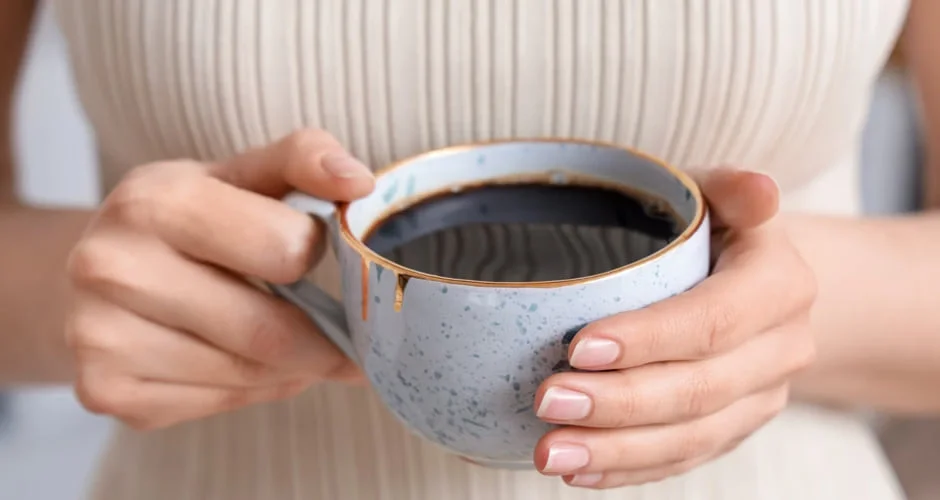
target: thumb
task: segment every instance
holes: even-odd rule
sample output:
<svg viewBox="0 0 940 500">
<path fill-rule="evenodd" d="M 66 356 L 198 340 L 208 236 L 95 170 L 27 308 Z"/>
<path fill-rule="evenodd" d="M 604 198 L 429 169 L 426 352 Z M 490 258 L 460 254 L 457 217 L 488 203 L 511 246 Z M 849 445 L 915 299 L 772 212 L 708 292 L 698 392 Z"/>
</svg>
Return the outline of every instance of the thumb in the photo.
<svg viewBox="0 0 940 500">
<path fill-rule="evenodd" d="M 712 213 L 715 228 L 748 229 L 756 227 L 766 222 L 777 214 L 779 207 L 779 189 L 775 181 L 769 176 L 759 173 L 728 168 L 720 168 L 712 170 L 693 172 L 691 174 L 699 184 Z"/>
<path fill-rule="evenodd" d="M 375 181 L 370 169 L 347 152 L 335 137 L 325 131 L 314 129 L 301 129 L 268 146 L 249 150 L 231 159 L 210 165 L 210 174 L 232 185 L 268 196 L 280 198 L 295 189 L 323 199 L 337 201 L 350 201 L 365 196 L 373 190 Z"/>
</svg>

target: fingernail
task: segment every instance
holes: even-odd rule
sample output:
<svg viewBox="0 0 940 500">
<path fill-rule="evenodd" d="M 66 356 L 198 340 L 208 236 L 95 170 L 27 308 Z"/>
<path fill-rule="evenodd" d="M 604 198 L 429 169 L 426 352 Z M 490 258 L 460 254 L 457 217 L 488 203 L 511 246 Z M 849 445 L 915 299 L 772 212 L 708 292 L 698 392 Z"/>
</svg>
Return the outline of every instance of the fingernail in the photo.
<svg viewBox="0 0 940 500">
<path fill-rule="evenodd" d="M 590 453 L 586 447 L 579 445 L 558 443 L 550 447 L 546 464 L 542 471 L 543 473 L 562 474 L 569 473 L 587 466 L 590 460 Z"/>
<path fill-rule="evenodd" d="M 620 357 L 621 353 L 620 345 L 612 340 L 599 338 L 588 338 L 578 342 L 575 346 L 569 361 L 572 366 L 578 368 L 592 368 L 601 367 L 613 363 Z"/>
<path fill-rule="evenodd" d="M 539 418 L 556 421 L 571 421 L 584 419 L 589 415 L 592 409 L 592 401 L 587 395 L 580 392 L 570 390 L 556 387 L 551 387 L 546 391 L 538 408 L 536 413 Z"/>
<path fill-rule="evenodd" d="M 583 486 L 587 487 L 597 485 L 603 478 L 603 474 L 597 473 L 588 473 L 586 474 L 581 474 L 573 476 L 567 483 L 573 486 Z"/>
<path fill-rule="evenodd" d="M 371 175 L 371 170 L 364 164 L 351 156 L 344 154 L 331 154 L 323 157 L 321 164 L 323 169 L 332 176 L 340 178 L 347 178 L 362 177 Z"/>
</svg>

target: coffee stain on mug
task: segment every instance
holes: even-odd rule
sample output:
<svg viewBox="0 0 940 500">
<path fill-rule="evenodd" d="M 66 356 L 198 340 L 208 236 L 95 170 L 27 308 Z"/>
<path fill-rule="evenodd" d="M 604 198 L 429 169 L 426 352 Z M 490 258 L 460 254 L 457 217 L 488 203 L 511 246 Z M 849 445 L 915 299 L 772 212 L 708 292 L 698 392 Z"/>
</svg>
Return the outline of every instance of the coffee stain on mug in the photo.
<svg viewBox="0 0 940 500">
<path fill-rule="evenodd" d="M 400 274 L 396 273 L 396 282 L 394 304 L 394 311 L 400 312 L 402 308 L 405 289 L 411 277 L 405 274 Z"/>
<path fill-rule="evenodd" d="M 361 314 L 363 321 L 367 320 L 369 315 L 370 283 L 370 272 L 372 263 L 364 257 L 361 262 Z M 403 304 L 405 290 L 409 281 L 412 277 L 406 274 L 393 271 L 396 279 L 393 307 L 395 312 L 400 312 Z M 385 269 L 376 264 L 377 282 L 381 272 Z"/>
<path fill-rule="evenodd" d="M 362 258 L 361 263 L 361 310 L 362 320 L 364 321 L 368 319 L 369 280 L 370 263 L 368 259 Z"/>
</svg>

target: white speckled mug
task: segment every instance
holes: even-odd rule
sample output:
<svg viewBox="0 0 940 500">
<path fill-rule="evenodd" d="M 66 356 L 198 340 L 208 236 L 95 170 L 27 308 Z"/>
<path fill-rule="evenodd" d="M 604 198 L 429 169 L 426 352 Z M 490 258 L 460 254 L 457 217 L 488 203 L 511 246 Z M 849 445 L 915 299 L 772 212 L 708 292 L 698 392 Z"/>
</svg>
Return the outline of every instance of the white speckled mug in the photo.
<svg viewBox="0 0 940 500">
<path fill-rule="evenodd" d="M 586 323 L 621 312 L 641 308 L 691 288 L 706 277 L 709 270 L 709 224 L 704 200 L 694 182 L 685 174 L 645 155 L 616 146 L 576 141 L 520 140 L 448 148 L 407 159 L 377 174 L 377 189 L 364 199 L 338 206 L 295 193 L 286 200 L 294 208 L 326 219 L 331 230 L 331 241 L 341 267 L 344 300 L 341 305 L 308 281 L 272 287 L 277 294 L 302 308 L 334 343 L 361 366 L 385 404 L 414 432 L 454 453 L 481 464 L 507 468 L 531 468 L 534 445 L 552 426 L 537 419 L 531 406 L 538 386 L 548 375 L 566 366 L 567 342 Z M 634 193 L 644 192 L 667 202 L 684 225 L 680 235 L 663 249 L 637 261 L 605 273 L 566 280 L 542 282 L 487 282 L 446 278 L 411 270 L 378 255 L 362 242 L 370 228 L 389 214 L 424 198 L 466 186 L 507 182 L 577 183 L 583 180 Z"/>
</svg>

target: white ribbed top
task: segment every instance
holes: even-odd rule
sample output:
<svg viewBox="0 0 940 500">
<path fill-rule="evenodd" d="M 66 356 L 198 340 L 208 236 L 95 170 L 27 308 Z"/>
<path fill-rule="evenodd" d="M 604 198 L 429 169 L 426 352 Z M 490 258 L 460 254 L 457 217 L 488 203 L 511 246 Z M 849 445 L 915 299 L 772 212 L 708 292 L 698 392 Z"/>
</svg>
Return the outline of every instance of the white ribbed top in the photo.
<svg viewBox="0 0 940 500">
<path fill-rule="evenodd" d="M 57 7 L 70 47 L 81 97 L 98 137 L 109 187 L 132 165 L 172 157 L 217 158 L 273 140 L 302 125 L 332 130 L 355 154 L 378 166 L 434 147 L 504 137 L 562 136 L 595 139 L 632 145 L 682 166 L 736 164 L 771 172 L 786 190 L 786 208 L 849 213 L 857 210 L 856 148 L 871 88 L 906 13 L 907 0 L 58 0 Z M 410 437 L 367 391 L 325 385 L 292 401 L 257 407 L 152 434 L 119 431 L 104 462 L 96 498 L 125 500 L 356 499 L 420 500 L 597 499 L 767 500 L 896 499 L 900 494 L 868 428 L 846 415 L 795 406 L 729 456 L 677 479 L 633 489 L 588 494 L 532 473 L 492 471 L 470 466 Z M 335 286 L 335 269 L 325 268 L 319 278 Z"/>
</svg>

